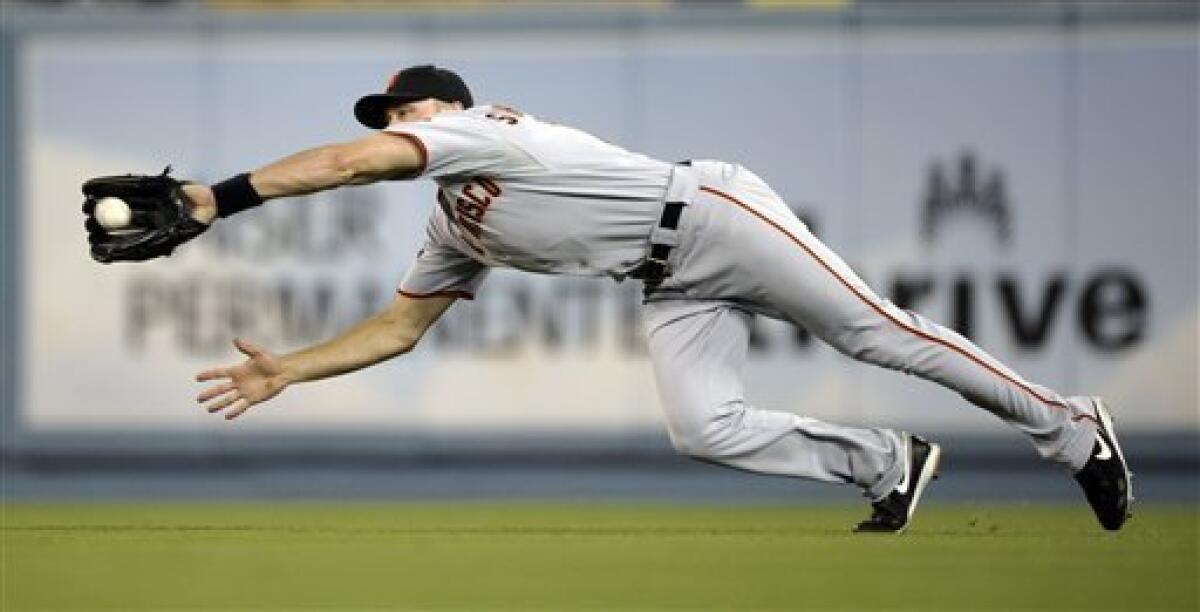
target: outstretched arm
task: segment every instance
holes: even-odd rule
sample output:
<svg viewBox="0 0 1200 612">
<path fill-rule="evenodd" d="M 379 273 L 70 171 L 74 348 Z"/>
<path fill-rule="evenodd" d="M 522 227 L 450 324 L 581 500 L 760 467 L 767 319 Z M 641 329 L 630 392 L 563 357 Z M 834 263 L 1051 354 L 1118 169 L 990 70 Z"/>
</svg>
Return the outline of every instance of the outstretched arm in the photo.
<svg viewBox="0 0 1200 612">
<path fill-rule="evenodd" d="M 248 358 L 236 366 L 205 370 L 196 375 L 196 381 L 220 381 L 199 394 L 197 400 L 212 414 L 230 408 L 225 414 L 225 419 L 234 419 L 254 405 L 273 398 L 293 383 L 318 380 L 354 371 L 409 352 L 425 332 L 457 298 L 448 296 L 413 298 L 398 293 L 389 307 L 362 321 L 332 340 L 282 356 L 276 356 L 252 343 L 241 339 L 234 339 L 235 347 Z"/>
<path fill-rule="evenodd" d="M 293 154 L 255 170 L 249 174 L 249 184 L 262 200 L 302 195 L 349 185 L 360 185 L 384 180 L 411 177 L 423 169 L 424 159 L 422 150 L 409 138 L 389 132 L 378 132 L 351 142 L 327 145 Z M 210 223 L 218 214 L 217 200 L 211 187 L 199 184 L 191 184 L 183 188 L 193 203 L 193 217 L 205 223 Z"/>
</svg>

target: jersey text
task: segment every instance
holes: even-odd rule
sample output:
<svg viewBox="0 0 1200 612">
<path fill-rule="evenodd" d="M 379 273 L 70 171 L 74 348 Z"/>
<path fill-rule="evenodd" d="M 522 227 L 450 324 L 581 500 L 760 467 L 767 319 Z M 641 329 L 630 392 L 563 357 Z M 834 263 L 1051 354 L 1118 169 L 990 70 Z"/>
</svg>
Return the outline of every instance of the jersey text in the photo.
<svg viewBox="0 0 1200 612">
<path fill-rule="evenodd" d="M 473 239 L 466 240 L 473 247 L 480 250 L 476 243 L 480 240 L 482 232 L 482 221 L 484 216 L 494 200 L 502 194 L 502 188 L 493 180 L 486 177 L 474 177 L 461 187 L 461 195 L 454 200 L 452 219 L 460 227 Z"/>
</svg>

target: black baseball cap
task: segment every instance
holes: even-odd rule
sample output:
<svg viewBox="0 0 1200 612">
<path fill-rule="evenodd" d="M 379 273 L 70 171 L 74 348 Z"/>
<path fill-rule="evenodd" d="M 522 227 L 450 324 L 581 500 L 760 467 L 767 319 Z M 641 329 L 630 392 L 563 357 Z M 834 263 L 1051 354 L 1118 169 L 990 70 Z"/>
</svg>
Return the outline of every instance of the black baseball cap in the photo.
<svg viewBox="0 0 1200 612">
<path fill-rule="evenodd" d="M 387 109 L 398 104 L 431 98 L 449 102 L 460 102 L 465 109 L 473 106 L 473 98 L 464 81 L 455 72 L 432 65 L 418 65 L 401 70 L 391 77 L 384 93 L 366 95 L 358 100 L 354 108 L 355 117 L 361 124 L 374 129 L 384 129 L 388 123 L 386 115 Z"/>
</svg>

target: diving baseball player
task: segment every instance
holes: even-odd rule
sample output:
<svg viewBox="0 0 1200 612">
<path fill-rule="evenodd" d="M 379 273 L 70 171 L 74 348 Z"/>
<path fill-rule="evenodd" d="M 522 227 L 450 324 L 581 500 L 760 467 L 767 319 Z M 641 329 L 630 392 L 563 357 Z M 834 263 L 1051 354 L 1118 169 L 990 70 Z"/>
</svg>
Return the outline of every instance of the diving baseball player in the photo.
<svg viewBox="0 0 1200 612">
<path fill-rule="evenodd" d="M 900 533 L 908 527 L 923 492 L 938 470 L 940 446 L 905 432 L 841 426 L 747 404 L 741 383 L 752 320 L 760 314 L 801 325 L 847 356 L 940 383 L 1024 433 L 1042 457 L 1072 470 L 1104 529 L 1119 530 L 1131 513 L 1131 477 L 1103 401 L 1090 397 L 1069 397 L 1028 381 L 955 332 L 882 299 L 804 225 L 774 191 L 748 168 L 720 161 L 665 162 L 627 151 L 573 128 L 545 122 L 503 106 L 475 106 L 466 84 L 453 72 L 431 66 L 415 66 L 396 73 L 383 93 L 364 96 L 354 107 L 357 120 L 378 132 L 359 140 L 307 150 L 209 187 L 182 183 L 178 187 L 194 221 L 207 224 L 270 200 L 377 181 L 429 177 L 440 187 L 426 230 L 426 239 L 388 307 L 327 342 L 279 357 L 241 338 L 233 341 L 246 358 L 241 364 L 202 371 L 196 379 L 213 383 L 197 396 L 209 411 L 233 419 L 295 384 L 343 374 L 410 352 L 440 315 L 458 299 L 472 299 L 492 267 L 509 267 L 538 273 L 639 279 L 645 286 L 644 314 L 648 343 L 672 444 L 685 455 L 750 471 L 856 485 L 871 499 L 873 512 L 856 530 Z M 121 251 L 134 238 L 107 236 L 89 221 L 94 257 L 110 261 L 160 255 L 197 234 L 193 225 L 156 251 Z"/>
</svg>

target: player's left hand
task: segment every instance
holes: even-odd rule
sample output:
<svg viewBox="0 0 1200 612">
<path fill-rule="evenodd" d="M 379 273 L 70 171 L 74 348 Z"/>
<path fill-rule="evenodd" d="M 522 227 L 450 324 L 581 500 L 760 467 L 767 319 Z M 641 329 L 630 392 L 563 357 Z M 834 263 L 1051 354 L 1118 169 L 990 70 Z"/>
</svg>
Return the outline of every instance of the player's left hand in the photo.
<svg viewBox="0 0 1200 612">
<path fill-rule="evenodd" d="M 286 375 L 282 361 L 274 354 L 246 340 L 235 338 L 234 345 L 247 359 L 239 365 L 223 368 L 213 368 L 196 374 L 196 381 L 225 381 L 207 388 L 197 396 L 197 401 L 202 404 L 209 402 L 205 407 L 210 414 L 230 408 L 224 415 L 227 420 L 237 418 L 252 406 L 270 399 L 282 392 L 291 382 Z"/>
<path fill-rule="evenodd" d="M 217 207 L 215 197 L 211 187 L 198 183 L 186 183 L 181 186 L 183 193 L 187 196 L 189 207 L 189 213 L 192 218 L 206 225 L 211 225 L 217 217 Z"/>
<path fill-rule="evenodd" d="M 209 188 L 172 178 L 167 167 L 160 175 L 126 175 L 97 177 L 84 182 L 82 189 L 85 198 L 82 209 L 92 258 L 100 263 L 135 262 L 169 256 L 178 246 L 195 238 L 206 231 L 216 214 L 215 200 Z M 107 198 L 118 198 L 129 208 L 129 222 L 122 227 L 105 229 L 95 216 L 98 203 Z"/>
</svg>

